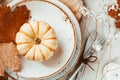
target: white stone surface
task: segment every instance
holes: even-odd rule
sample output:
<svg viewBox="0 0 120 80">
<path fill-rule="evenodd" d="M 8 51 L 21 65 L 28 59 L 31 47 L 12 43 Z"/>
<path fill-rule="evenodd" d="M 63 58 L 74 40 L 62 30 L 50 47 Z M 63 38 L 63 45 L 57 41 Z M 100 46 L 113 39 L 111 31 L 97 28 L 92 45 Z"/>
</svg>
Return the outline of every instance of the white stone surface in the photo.
<svg viewBox="0 0 120 80">
<path fill-rule="evenodd" d="M 103 50 L 99 51 L 101 52 L 96 53 L 96 55 L 98 59 L 95 63 L 88 63 L 96 70 L 94 71 L 92 70 L 87 66 L 85 69 L 84 75 L 79 78 L 78 80 L 104 80 L 104 78 L 106 75 L 107 74 L 103 74 L 103 70 L 105 65 L 109 63 L 114 62 L 118 64 L 119 66 L 120 62 L 120 54 L 119 56 L 120 48 L 120 33 L 118 29 L 117 30 L 114 22 L 115 20 L 109 16 L 108 17 L 107 10 L 108 6 L 110 5 L 114 5 L 116 4 L 116 0 L 91 0 L 93 1 L 89 0 L 84 0 L 85 2 L 85 8 L 90 12 L 89 16 L 84 16 L 81 23 L 83 32 L 84 32 L 85 37 L 87 37 L 90 31 L 91 32 L 92 30 L 96 30 L 98 32 L 103 34 L 104 36 L 105 34 L 106 40 L 107 38 L 106 44 L 103 49 Z M 117 80 L 117 78 L 115 79 L 111 79 L 113 80 Z M 120 78 L 118 79 L 120 80 Z M 110 80 L 109 78 L 108 80 Z"/>
</svg>

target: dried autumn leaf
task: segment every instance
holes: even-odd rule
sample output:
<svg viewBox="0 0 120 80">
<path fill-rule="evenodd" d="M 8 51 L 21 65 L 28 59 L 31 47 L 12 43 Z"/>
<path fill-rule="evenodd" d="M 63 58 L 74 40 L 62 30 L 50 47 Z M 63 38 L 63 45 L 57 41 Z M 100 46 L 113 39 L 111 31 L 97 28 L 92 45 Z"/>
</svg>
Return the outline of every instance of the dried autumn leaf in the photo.
<svg viewBox="0 0 120 80">
<path fill-rule="evenodd" d="M 113 10 L 109 10 L 111 11 L 108 11 L 108 13 L 112 18 L 116 18 L 118 14 L 118 11 Z"/>
<path fill-rule="evenodd" d="M 0 15 L 0 42 L 8 42 L 6 43 L 14 41 L 15 39 L 16 34 L 21 26 L 26 22 L 27 22 L 27 19 L 28 21 L 30 11 L 27 9 L 25 5 L 17 7 L 12 11 L 13 10 L 9 9 L 11 8 L 5 5 L 2 5 L 0 8 L 0 12 L 1 10 Z"/>
<path fill-rule="evenodd" d="M 3 76 L 4 74 L 4 64 L 2 58 L 1 57 L 3 56 L 0 56 L 0 76 Z"/>
<path fill-rule="evenodd" d="M 120 6 L 120 0 L 117 0 L 118 6 L 119 8 Z"/>
<path fill-rule="evenodd" d="M 112 9 L 108 10 L 108 16 L 109 14 L 112 18 L 116 19 L 116 20 L 115 24 L 117 28 L 120 28 L 120 9 L 119 11 L 120 5 L 120 0 L 117 0 L 118 8 L 115 6 L 114 5 L 115 9 L 114 10 Z"/>
<path fill-rule="evenodd" d="M 26 8 L 27 7 L 23 5 L 23 6 L 16 7 L 14 10 L 11 10 L 10 7 L 6 6 L 7 5 L 3 5 L 1 6 L 0 7 L 0 12 L 1 10 L 0 15 L 0 76 L 3 76 L 4 74 L 5 67 L 6 68 L 8 68 L 13 71 L 19 71 L 21 68 L 21 61 L 19 57 L 18 56 L 18 52 L 15 44 L 13 43 L 15 39 L 16 34 L 21 26 L 28 20 L 30 11 Z"/>
<path fill-rule="evenodd" d="M 6 34 L 9 34 L 8 30 L 10 30 L 10 27 L 6 28 L 6 26 L 8 23 L 7 22 L 8 22 L 6 17 L 9 17 L 7 15 L 10 14 L 10 8 L 6 6 L 4 6 L 4 5 L 0 7 L 0 10 L 1 12 L 0 12 L 0 41 L 3 42 L 8 39 L 7 38 L 11 38 L 11 35 L 10 36 Z M 6 28 L 6 29 L 5 29 Z"/>
<path fill-rule="evenodd" d="M 0 59 L 0 76 L 3 76 L 4 74 L 4 70 L 6 67 L 13 71 L 20 71 L 21 67 L 21 60 L 18 56 L 18 52 L 16 48 L 16 45 L 15 44 L 11 42 L 12 43 L 0 43 L 0 56 L 1 54 Z"/>
<path fill-rule="evenodd" d="M 115 24 L 117 27 L 118 28 L 120 28 L 120 20 L 118 21 L 116 21 Z"/>
</svg>

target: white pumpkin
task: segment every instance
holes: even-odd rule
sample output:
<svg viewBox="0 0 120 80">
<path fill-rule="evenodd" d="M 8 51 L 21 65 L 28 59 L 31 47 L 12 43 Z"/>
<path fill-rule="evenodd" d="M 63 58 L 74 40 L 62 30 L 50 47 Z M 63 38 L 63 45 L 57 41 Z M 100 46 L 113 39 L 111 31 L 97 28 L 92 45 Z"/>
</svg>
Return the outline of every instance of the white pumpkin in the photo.
<svg viewBox="0 0 120 80">
<path fill-rule="evenodd" d="M 41 62 L 50 58 L 53 56 L 55 49 L 56 51 L 57 45 L 57 41 L 56 34 L 52 27 L 50 25 L 43 21 L 38 21 L 40 22 L 32 21 L 34 22 L 30 22 L 23 24 L 23 25 L 20 29 L 18 33 L 16 35 L 16 41 L 15 39 L 17 46 L 17 50 L 18 48 L 19 53 L 29 60 L 37 61 Z"/>
</svg>

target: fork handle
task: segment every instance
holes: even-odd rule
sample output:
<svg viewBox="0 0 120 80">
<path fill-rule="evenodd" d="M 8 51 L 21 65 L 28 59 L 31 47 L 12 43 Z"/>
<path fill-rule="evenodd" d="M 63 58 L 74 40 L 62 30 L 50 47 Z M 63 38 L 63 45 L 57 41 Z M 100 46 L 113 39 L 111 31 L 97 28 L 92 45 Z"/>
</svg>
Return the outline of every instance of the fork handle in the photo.
<svg viewBox="0 0 120 80">
<path fill-rule="evenodd" d="M 75 80 L 75 78 L 80 69 L 84 66 L 84 63 L 81 63 L 81 64 L 77 69 L 72 75 L 69 79 L 70 80 Z"/>
</svg>

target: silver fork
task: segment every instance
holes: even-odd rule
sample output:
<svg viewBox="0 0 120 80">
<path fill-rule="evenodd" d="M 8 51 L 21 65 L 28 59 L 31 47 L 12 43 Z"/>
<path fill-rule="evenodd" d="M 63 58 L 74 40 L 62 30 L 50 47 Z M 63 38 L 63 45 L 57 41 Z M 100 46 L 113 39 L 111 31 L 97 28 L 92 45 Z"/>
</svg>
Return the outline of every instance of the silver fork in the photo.
<svg viewBox="0 0 120 80">
<path fill-rule="evenodd" d="M 85 54 L 84 52 L 84 58 L 86 58 L 90 55 L 101 50 L 104 45 L 104 44 L 106 40 L 105 36 L 103 34 L 99 34 L 95 31 L 93 32 L 91 32 L 91 36 L 88 37 L 93 37 L 93 44 L 91 44 L 91 46 Z M 95 34 L 96 34 L 96 35 L 95 36 Z M 88 44 L 89 44 L 89 43 L 88 42 Z M 87 47 L 87 44 L 86 45 Z"/>
<path fill-rule="evenodd" d="M 91 32 L 89 37 L 88 38 L 85 49 L 87 46 L 88 43 L 89 45 L 88 40 L 91 38 L 95 39 L 93 41 L 93 42 L 90 47 L 86 52 L 86 53 L 83 54 L 83 58 L 87 58 L 91 56 L 96 52 L 100 51 L 103 47 L 106 40 L 106 39 L 102 34 L 98 34 L 96 31 L 92 31 L 94 32 Z M 77 78 L 78 80 L 80 75 L 81 76 L 82 71 L 85 65 L 83 62 L 82 62 L 77 69 L 72 75 L 69 79 L 70 80 L 75 80 L 77 74 L 78 74 Z M 80 71 L 80 74 L 77 73 Z"/>
</svg>

